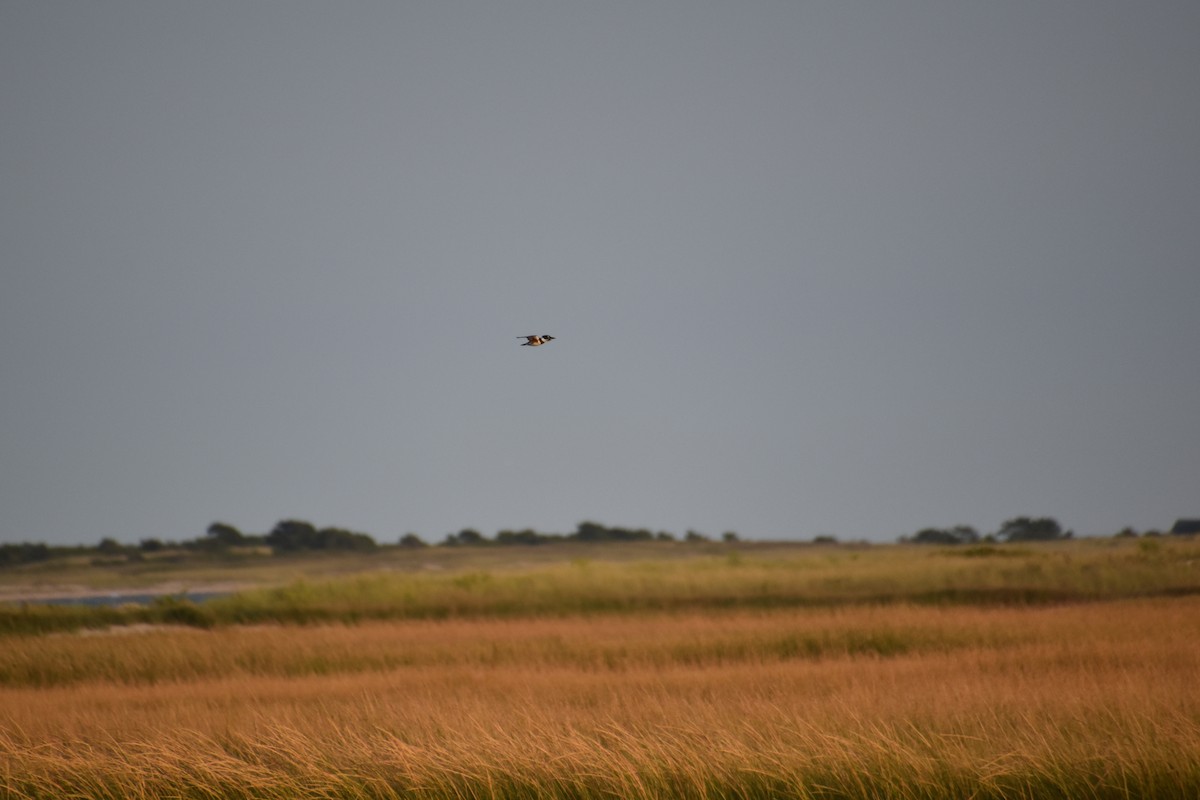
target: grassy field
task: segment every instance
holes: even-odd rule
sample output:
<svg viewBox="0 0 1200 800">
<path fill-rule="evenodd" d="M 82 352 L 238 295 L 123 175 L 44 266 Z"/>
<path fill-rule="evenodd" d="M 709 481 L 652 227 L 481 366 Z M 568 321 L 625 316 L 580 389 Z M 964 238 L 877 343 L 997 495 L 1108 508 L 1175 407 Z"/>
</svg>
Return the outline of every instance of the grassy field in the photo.
<svg viewBox="0 0 1200 800">
<path fill-rule="evenodd" d="M 1186 540 L 1107 541 L 979 548 L 871 547 L 573 549 L 569 547 L 458 555 L 434 569 L 390 563 L 366 573 L 316 566 L 304 577 L 198 606 L 167 601 L 157 609 L 121 609 L 59 618 L 55 609 L 9 606 L 0 645 L 0 785 L 5 797 L 488 798 L 1195 798 L 1200 789 L 1200 545 Z"/>
</svg>

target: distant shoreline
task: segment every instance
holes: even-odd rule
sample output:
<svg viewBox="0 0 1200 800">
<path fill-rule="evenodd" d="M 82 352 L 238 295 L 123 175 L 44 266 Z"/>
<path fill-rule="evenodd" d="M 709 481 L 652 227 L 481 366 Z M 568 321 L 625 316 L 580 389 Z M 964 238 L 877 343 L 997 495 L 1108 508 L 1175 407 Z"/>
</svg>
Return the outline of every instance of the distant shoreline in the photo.
<svg viewBox="0 0 1200 800">
<path fill-rule="evenodd" d="M 140 588 L 125 588 L 105 590 L 77 585 L 27 587 L 13 586 L 0 588 L 0 603 L 34 603 L 57 604 L 118 605 L 124 603 L 145 603 L 161 596 L 182 595 L 190 599 L 208 599 L 252 588 L 252 584 L 227 582 L 196 584 L 172 583 Z"/>
</svg>

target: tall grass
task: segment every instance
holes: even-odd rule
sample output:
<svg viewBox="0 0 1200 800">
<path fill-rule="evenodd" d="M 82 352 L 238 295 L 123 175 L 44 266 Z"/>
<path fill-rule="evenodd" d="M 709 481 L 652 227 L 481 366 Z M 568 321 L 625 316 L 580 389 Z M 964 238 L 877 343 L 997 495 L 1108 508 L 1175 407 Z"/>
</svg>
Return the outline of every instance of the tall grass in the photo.
<svg viewBox="0 0 1200 800">
<path fill-rule="evenodd" d="M 828 549 L 770 561 L 745 554 L 656 563 L 584 561 L 419 575 L 380 574 L 300 582 L 199 606 L 166 601 L 156 609 L 120 609 L 98 629 L 0 636 L 0 798 L 185 798 L 848 798 L 1195 798 L 1200 791 L 1200 596 L 1193 596 L 1199 567 L 1189 543 L 1168 542 L 1157 548 L 1090 545 L 965 550 L 920 548 Z M 185 609 L 169 625 L 153 617 L 174 605 Z"/>
<path fill-rule="evenodd" d="M 431 620 L 295 627 L 151 628 L 101 634 L 9 638 L 0 697 L 0 773 L 12 797 L 676 797 L 956 798 L 961 797 L 1195 797 L 1200 789 L 1200 696 L 1193 689 L 1200 665 L 1200 598 L 1163 598 L 1037 608 L 946 608 L 909 605 L 560 618 Z"/>
<path fill-rule="evenodd" d="M 782 557 L 760 558 L 735 551 L 705 558 L 616 562 L 583 560 L 526 568 L 463 571 L 444 575 L 376 573 L 336 580 L 302 581 L 278 588 L 247 592 L 210 606 L 216 619 L 240 621 L 315 621 L 375 618 L 433 618 L 642 612 L 680 609 L 771 608 L 888 602 L 1018 604 L 1089 600 L 1151 595 L 1200 593 L 1200 545 L 1185 540 L 1152 552 L 1102 543 L 1072 543 L 1065 546 L 927 549 L 922 547 L 834 548 Z"/>
<path fill-rule="evenodd" d="M 1169 542 L 1148 550 L 1135 543 L 1104 541 L 1018 547 L 949 548 L 897 547 L 810 549 L 771 559 L 733 551 L 707 557 L 630 561 L 570 560 L 525 566 L 514 553 L 516 563 L 492 562 L 494 568 L 428 572 L 375 571 L 347 577 L 297 580 L 280 586 L 250 590 L 199 605 L 167 597 L 148 607 L 97 609 L 0 604 L 0 633 L 41 632 L 118 624 L 165 623 L 205 627 L 230 624 L 352 622 L 383 619 L 431 619 L 637 613 L 673 610 L 767 609 L 864 603 L 978 604 L 1041 604 L 1146 596 L 1200 594 L 1200 545 L 1189 541 Z"/>
</svg>

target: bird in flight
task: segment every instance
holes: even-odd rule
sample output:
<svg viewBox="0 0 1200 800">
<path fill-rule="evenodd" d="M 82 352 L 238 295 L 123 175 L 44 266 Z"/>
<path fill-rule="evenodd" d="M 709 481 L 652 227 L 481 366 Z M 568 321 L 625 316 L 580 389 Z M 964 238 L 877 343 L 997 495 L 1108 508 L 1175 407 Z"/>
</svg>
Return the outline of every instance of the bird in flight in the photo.
<svg viewBox="0 0 1200 800">
<path fill-rule="evenodd" d="M 547 343 L 555 339 L 556 337 L 549 335 L 527 335 L 529 336 L 517 337 L 528 339 L 520 346 L 539 346 Z"/>
</svg>

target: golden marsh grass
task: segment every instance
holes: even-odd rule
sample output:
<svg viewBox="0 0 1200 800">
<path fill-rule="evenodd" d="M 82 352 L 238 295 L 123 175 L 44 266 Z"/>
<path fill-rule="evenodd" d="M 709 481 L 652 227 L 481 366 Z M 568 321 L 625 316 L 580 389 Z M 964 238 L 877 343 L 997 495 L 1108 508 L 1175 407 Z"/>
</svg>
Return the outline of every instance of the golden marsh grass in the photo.
<svg viewBox="0 0 1200 800">
<path fill-rule="evenodd" d="M 877 602 L 623 610 L 458 615 L 345 623 L 221 625 L 208 629 L 156 626 L 0 638 L 0 784 L 9 797 L 499 798 L 1011 798 L 1192 798 L 1200 791 L 1200 598 L 1186 594 L 1030 606 Z M 516 575 L 561 590 L 555 570 L 571 571 L 612 577 L 628 590 L 656 572 L 678 590 L 695 580 L 667 565 L 551 566 Z M 885 559 L 867 556 L 868 578 L 843 554 L 843 584 L 918 581 L 921 577 L 887 574 Z M 742 585 L 736 575 L 783 568 L 727 560 L 703 566 L 720 592 Z M 463 585 L 483 598 L 505 579 L 475 576 Z M 818 563 L 808 568 L 830 582 L 837 576 Z M 900 551 L 898 564 L 912 569 L 909 552 Z M 1086 551 L 1066 562 L 1087 565 Z"/>
</svg>

